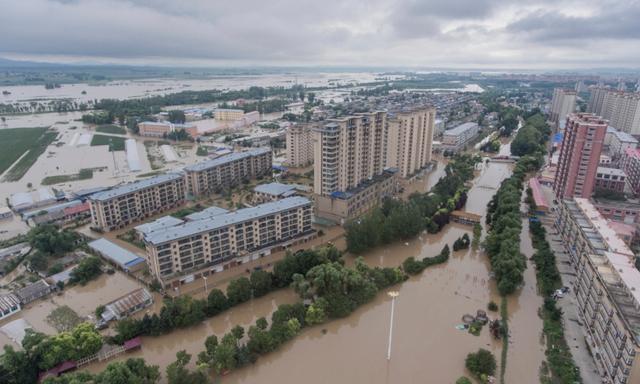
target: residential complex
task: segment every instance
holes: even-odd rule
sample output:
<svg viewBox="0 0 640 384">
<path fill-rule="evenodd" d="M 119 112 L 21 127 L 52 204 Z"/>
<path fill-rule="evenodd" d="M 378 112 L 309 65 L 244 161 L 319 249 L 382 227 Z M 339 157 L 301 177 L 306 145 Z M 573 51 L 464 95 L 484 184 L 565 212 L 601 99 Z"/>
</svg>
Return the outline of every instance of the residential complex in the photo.
<svg viewBox="0 0 640 384">
<path fill-rule="evenodd" d="M 555 225 L 564 242 L 576 272 L 576 279 L 573 288 L 576 298 L 580 320 L 584 325 L 582 329 L 601 376 L 602 382 L 618 384 L 640 382 L 640 301 L 640 272 L 634 266 L 634 254 L 587 199 L 577 198 L 562 201 Z"/>
<path fill-rule="evenodd" d="M 550 120 L 560 126 L 565 122 L 567 116 L 575 111 L 577 92 L 574 90 L 555 88 L 551 104 L 550 116 Z"/>
<path fill-rule="evenodd" d="M 189 124 L 175 124 L 167 122 L 152 122 L 146 121 L 138 124 L 139 134 L 140 136 L 155 137 L 165 137 L 167 134 L 181 130 L 185 130 L 191 137 L 195 137 L 199 134 L 196 126 Z"/>
<path fill-rule="evenodd" d="M 148 217 L 176 207 L 182 204 L 185 198 L 185 180 L 183 175 L 170 173 L 123 185 L 110 190 L 93 194 L 89 198 L 93 228 L 103 231 L 109 231 L 123 227 Z"/>
<path fill-rule="evenodd" d="M 363 182 L 381 174 L 384 168 L 386 152 L 386 112 L 376 111 L 378 112 L 365 113 L 338 119 L 331 119 L 322 126 L 313 128 L 314 142 L 314 192 L 318 195 L 327 196 L 337 191 L 347 191 L 358 186 Z"/>
<path fill-rule="evenodd" d="M 445 131 L 442 138 L 442 142 L 443 148 L 452 150 L 457 151 L 463 149 L 466 144 L 474 138 L 476 137 L 479 131 L 479 127 L 477 123 L 470 122 L 464 123 L 453 128 Z"/>
<path fill-rule="evenodd" d="M 187 192 L 194 196 L 219 192 L 239 184 L 243 181 L 263 176 L 270 174 L 272 167 L 272 153 L 270 148 L 258 148 L 247 151 L 234 153 L 214 159 L 201 162 L 184 168 L 186 175 Z"/>
<path fill-rule="evenodd" d="M 387 138 L 387 149 L 385 166 L 389 168 L 396 168 L 401 176 L 406 178 L 412 175 L 429 164 L 431 160 L 432 147 L 435 125 L 435 118 L 436 112 L 435 108 L 428 106 L 421 107 L 413 107 L 394 112 L 389 114 L 387 120 L 388 127 Z"/>
<path fill-rule="evenodd" d="M 271 247 L 283 246 L 312 234 L 312 201 L 302 197 L 291 197 L 277 201 L 218 215 L 205 219 L 188 222 L 180 225 L 153 232 L 144 238 L 151 273 L 157 277 L 163 284 L 174 278 L 193 279 L 193 275 L 185 276 L 190 273 L 208 268 L 205 273 L 220 271 L 227 268 L 259 257 L 269 253 Z M 177 279 L 174 284 L 180 284 Z"/>
<path fill-rule="evenodd" d="M 614 90 L 601 87 L 596 87 L 592 89 L 587 111 L 601 116 L 610 121 L 611 126 L 617 129 L 628 133 L 632 135 L 640 135 L 640 93 L 634 93 Z"/>
<path fill-rule="evenodd" d="M 310 124 L 296 124 L 288 127 L 286 134 L 286 151 L 287 165 L 291 167 L 304 167 L 313 163 L 313 137 Z"/>
<path fill-rule="evenodd" d="M 559 159 L 554 181 L 554 192 L 559 199 L 571 197 L 590 197 L 594 187 L 596 175 L 607 127 L 607 121 L 595 115 L 586 113 L 568 114 L 563 140 L 559 153 Z"/>
<path fill-rule="evenodd" d="M 634 148 L 627 148 L 624 152 L 622 157 L 620 161 L 620 166 L 627 176 L 627 184 L 629 188 L 636 196 L 640 196 L 640 149 Z"/>
</svg>

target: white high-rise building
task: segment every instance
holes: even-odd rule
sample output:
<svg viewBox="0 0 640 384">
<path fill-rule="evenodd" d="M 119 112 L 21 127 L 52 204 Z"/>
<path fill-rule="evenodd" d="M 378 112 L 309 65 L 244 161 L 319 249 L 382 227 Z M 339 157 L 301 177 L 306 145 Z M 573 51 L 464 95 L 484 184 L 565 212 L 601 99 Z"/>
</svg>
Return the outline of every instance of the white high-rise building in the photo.
<svg viewBox="0 0 640 384">
<path fill-rule="evenodd" d="M 558 88 L 557 87 L 554 91 L 551 105 L 550 116 L 551 121 L 557 124 L 563 124 L 566 119 L 567 115 L 575 111 L 576 103 L 576 91 Z"/>
<path fill-rule="evenodd" d="M 640 135 L 640 93 L 625 92 L 604 88 L 597 87 L 592 89 L 587 111 L 601 116 L 605 119 L 609 120 L 611 126 L 617 129 L 632 135 Z"/>
<path fill-rule="evenodd" d="M 313 142 L 311 129 L 311 125 L 307 124 L 297 124 L 289 127 L 286 134 L 286 148 L 287 164 L 292 167 L 304 167 L 313 163 Z"/>
<path fill-rule="evenodd" d="M 433 138 L 435 127 L 435 118 L 436 112 L 435 108 L 428 106 L 421 106 L 419 107 L 413 107 L 390 113 L 387 120 L 388 125 L 386 163 L 386 167 L 398 169 L 400 175 L 405 178 L 413 174 L 428 165 L 431 160 Z"/>
</svg>

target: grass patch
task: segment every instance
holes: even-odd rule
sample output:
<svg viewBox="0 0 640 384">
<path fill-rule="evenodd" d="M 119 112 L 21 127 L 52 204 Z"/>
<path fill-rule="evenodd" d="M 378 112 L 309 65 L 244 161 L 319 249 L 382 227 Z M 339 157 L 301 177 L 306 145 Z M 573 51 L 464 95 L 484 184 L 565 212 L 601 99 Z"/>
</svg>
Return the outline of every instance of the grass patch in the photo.
<svg viewBox="0 0 640 384">
<path fill-rule="evenodd" d="M 199 212 L 203 210 L 205 207 L 199 204 L 196 204 L 195 206 L 183 208 L 173 213 L 171 213 L 171 216 L 181 219 L 193 213 Z"/>
<path fill-rule="evenodd" d="M 87 168 L 86 169 L 82 169 L 76 174 L 64 175 L 48 176 L 43 179 L 41 183 L 43 185 L 51 185 L 68 182 L 82 180 L 93 179 L 93 169 Z"/>
<path fill-rule="evenodd" d="M 125 139 L 121 137 L 108 136 L 104 135 L 99 135 L 94 135 L 90 144 L 92 146 L 111 145 L 110 151 L 125 151 Z"/>
<path fill-rule="evenodd" d="M 196 155 L 199 156 L 208 156 L 209 153 L 208 152 L 207 148 L 200 146 L 197 148 Z"/>
<path fill-rule="evenodd" d="M 0 130 L 0 174 L 7 170 L 14 162 L 28 150 L 29 150 L 34 142 L 43 135 L 47 128 L 12 128 L 10 129 L 4 129 Z"/>
<path fill-rule="evenodd" d="M 153 172 L 143 173 L 145 174 L 140 174 L 135 177 L 139 178 L 143 178 L 155 176 L 165 173 L 162 171 L 151 171 Z"/>
<path fill-rule="evenodd" d="M 46 318 L 47 322 L 51 324 L 54 328 L 60 332 L 67 332 L 71 330 L 76 326 L 82 322 L 82 318 L 72 309 L 68 306 L 64 305 L 53 310 Z"/>
<path fill-rule="evenodd" d="M 126 130 L 121 127 L 114 125 L 110 124 L 106 124 L 104 125 L 100 125 L 95 128 L 96 132 L 106 133 L 113 134 L 120 134 L 124 135 L 126 134 Z"/>
<path fill-rule="evenodd" d="M 14 161 L 18 158 L 20 159 L 14 166 L 9 169 L 3 180 L 10 182 L 20 180 L 46 150 L 49 145 L 55 140 L 58 135 L 57 131 L 49 131 L 45 128 L 37 128 L 38 135 L 22 133 L 17 132 L 16 136 L 20 137 L 20 140 L 14 141 L 10 138 L 8 144 L 4 140 L 5 130 L 0 130 L 0 154 L 4 154 L 9 151 L 8 158 Z M 28 152 L 21 158 L 19 157 L 28 149 Z M 17 129 L 18 132 L 26 129 Z M 28 138 L 29 142 L 25 142 Z M 27 145 L 26 149 L 23 145 Z"/>
</svg>

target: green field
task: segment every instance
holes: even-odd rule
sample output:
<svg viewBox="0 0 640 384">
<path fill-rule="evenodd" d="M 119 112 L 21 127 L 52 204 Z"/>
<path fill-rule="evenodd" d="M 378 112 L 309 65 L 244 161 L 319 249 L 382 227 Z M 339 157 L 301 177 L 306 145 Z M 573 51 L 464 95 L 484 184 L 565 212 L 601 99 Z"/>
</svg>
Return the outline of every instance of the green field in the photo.
<svg viewBox="0 0 640 384">
<path fill-rule="evenodd" d="M 109 145 L 111 141 L 111 151 L 125 151 L 125 139 L 121 137 L 108 136 L 95 134 L 92 139 L 90 145 L 92 146 Z"/>
<path fill-rule="evenodd" d="M 88 168 L 86 169 L 81 169 L 78 174 L 48 176 L 43 179 L 41 183 L 43 185 L 52 185 L 61 183 L 74 181 L 81 180 L 85 180 L 93 178 L 93 169 Z"/>
<path fill-rule="evenodd" d="M 115 134 L 122 134 L 122 135 L 126 134 L 126 130 L 118 126 L 110 124 L 106 124 L 104 125 L 100 125 L 96 127 L 96 132 L 106 133 Z"/>
<path fill-rule="evenodd" d="M 54 131 L 48 131 L 47 128 L 18 128 L 16 129 L 4 129 L 0 130 L 0 173 L 5 171 L 19 158 L 26 153 L 4 176 L 3 181 L 11 182 L 20 180 L 24 175 L 57 137 L 58 133 Z"/>
</svg>

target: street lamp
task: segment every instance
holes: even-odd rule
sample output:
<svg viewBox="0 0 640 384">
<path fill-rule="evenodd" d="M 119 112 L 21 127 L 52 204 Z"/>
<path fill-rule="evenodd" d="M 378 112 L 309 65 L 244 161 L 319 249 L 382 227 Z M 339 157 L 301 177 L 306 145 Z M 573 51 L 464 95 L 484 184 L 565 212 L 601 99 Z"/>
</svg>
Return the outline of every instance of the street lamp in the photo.
<svg viewBox="0 0 640 384">
<path fill-rule="evenodd" d="M 205 295 L 207 292 L 207 277 L 205 276 L 203 276 L 204 281 Z"/>
<path fill-rule="evenodd" d="M 387 360 L 390 360 L 391 356 L 392 335 L 393 327 L 394 310 L 395 304 L 395 299 L 399 296 L 399 292 L 397 291 L 389 291 L 388 294 L 392 299 L 391 308 L 390 324 L 389 331 L 388 349 L 387 354 Z"/>
</svg>

